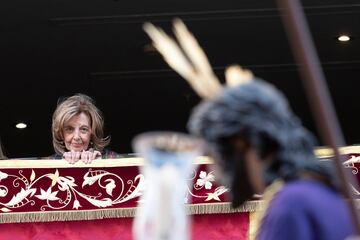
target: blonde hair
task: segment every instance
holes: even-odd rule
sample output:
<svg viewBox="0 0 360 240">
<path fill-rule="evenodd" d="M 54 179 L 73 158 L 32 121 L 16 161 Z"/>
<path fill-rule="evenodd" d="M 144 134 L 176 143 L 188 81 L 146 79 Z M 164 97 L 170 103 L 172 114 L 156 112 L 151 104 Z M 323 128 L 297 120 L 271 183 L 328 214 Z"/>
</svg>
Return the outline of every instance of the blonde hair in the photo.
<svg viewBox="0 0 360 240">
<path fill-rule="evenodd" d="M 110 138 L 109 136 L 105 138 L 103 136 L 104 120 L 101 112 L 95 105 L 93 99 L 88 96 L 84 94 L 76 94 L 67 98 L 63 101 L 58 104 L 56 109 L 52 117 L 52 127 L 53 145 L 55 152 L 59 154 L 63 154 L 66 150 L 63 133 L 64 125 L 73 117 L 83 112 L 89 118 L 92 132 L 91 136 L 91 140 L 92 146 L 95 150 L 102 151 L 110 142 Z"/>
</svg>

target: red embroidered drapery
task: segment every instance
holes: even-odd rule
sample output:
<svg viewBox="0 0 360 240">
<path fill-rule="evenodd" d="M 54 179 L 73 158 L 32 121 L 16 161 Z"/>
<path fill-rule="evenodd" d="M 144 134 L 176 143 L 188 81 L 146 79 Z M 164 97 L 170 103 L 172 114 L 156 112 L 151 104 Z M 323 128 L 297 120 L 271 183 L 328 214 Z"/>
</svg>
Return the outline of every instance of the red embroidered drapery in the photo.
<svg viewBox="0 0 360 240">
<path fill-rule="evenodd" d="M 99 160 L 90 165 L 85 165 L 81 163 L 70 165 L 60 160 L 6 160 L 0 162 L 0 239 L 131 239 L 132 220 L 136 210 L 137 201 L 142 193 L 145 180 L 137 168 L 144 162 L 141 158 L 125 158 L 123 159 Z M 189 176 L 187 191 L 184 196 L 184 201 L 192 218 L 192 239 L 245 239 L 251 227 L 251 217 L 253 212 L 261 208 L 261 201 L 250 201 L 241 208 L 233 210 L 225 199 L 225 195 L 228 189 L 215 184 L 216 178 L 210 167 L 212 163 L 208 158 L 198 158 L 195 163 L 199 167 Z M 346 168 L 358 177 L 358 173 L 360 158 L 358 148 L 348 148 L 343 153 L 347 161 L 343 164 Z M 332 155 L 326 148 L 317 152 L 324 161 Z M 354 188 L 354 195 L 360 195 L 359 189 Z"/>
</svg>

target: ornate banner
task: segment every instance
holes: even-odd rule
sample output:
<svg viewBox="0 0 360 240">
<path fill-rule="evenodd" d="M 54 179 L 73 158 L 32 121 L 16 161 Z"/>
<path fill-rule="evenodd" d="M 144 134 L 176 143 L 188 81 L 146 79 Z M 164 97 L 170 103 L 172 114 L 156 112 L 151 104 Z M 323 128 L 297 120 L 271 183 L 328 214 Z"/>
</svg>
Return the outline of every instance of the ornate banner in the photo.
<svg viewBox="0 0 360 240">
<path fill-rule="evenodd" d="M 50 221 L 84 220 L 134 216 L 139 197 L 143 192 L 146 186 L 146 179 L 139 172 L 139 167 L 144 163 L 142 158 L 123 158 L 121 159 L 96 160 L 90 165 L 86 165 L 81 162 L 71 165 L 62 160 L 5 160 L 0 162 L 0 222 L 27 222 Z M 225 202 L 225 193 L 229 190 L 222 186 L 215 185 L 215 174 L 210 170 L 211 162 L 208 158 L 198 158 L 195 162 L 197 167 L 188 178 L 187 190 L 184 194 L 184 203 L 187 204 L 189 214 L 224 213 L 247 211 L 255 211 L 260 204 L 259 200 L 250 202 L 240 209 L 232 210 L 229 203 Z"/>
<path fill-rule="evenodd" d="M 86 165 L 81 162 L 71 165 L 62 160 L 6 160 L 0 161 L 0 223 L 23 222 L 37 222 L 56 221 L 85 220 L 109 218 L 130 217 L 134 216 L 139 197 L 143 192 L 146 186 L 146 179 L 139 173 L 139 169 L 143 164 L 143 158 L 120 158 L 122 159 L 95 160 L 91 165 Z M 197 167 L 188 178 L 187 190 L 184 194 L 184 202 L 187 206 L 188 214 L 202 214 L 244 212 L 252 212 L 261 208 L 261 201 L 250 201 L 238 209 L 232 209 L 226 199 L 227 188 L 215 184 L 216 178 L 212 169 L 212 161 L 205 157 L 198 157 L 194 163 Z M 350 170 L 358 177 L 360 162 L 360 147 L 349 147 L 341 149 L 346 158 L 344 166 Z M 332 157 L 330 149 L 317 149 L 316 153 L 324 162 Z M 360 190 L 353 187 L 354 194 L 360 197 Z"/>
</svg>

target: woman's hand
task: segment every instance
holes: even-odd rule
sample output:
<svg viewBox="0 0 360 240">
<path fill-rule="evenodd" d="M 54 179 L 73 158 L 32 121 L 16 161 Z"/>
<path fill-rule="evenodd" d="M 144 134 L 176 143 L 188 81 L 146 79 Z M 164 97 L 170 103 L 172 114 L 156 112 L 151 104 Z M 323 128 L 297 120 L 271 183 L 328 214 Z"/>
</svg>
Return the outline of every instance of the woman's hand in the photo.
<svg viewBox="0 0 360 240">
<path fill-rule="evenodd" d="M 99 157 L 101 157 L 101 153 L 99 151 L 91 149 L 90 149 L 86 151 L 84 150 L 80 152 L 72 151 L 66 152 L 63 154 L 63 158 L 70 164 L 73 164 L 80 160 L 82 160 L 84 163 L 89 164 L 95 159 Z"/>
<path fill-rule="evenodd" d="M 99 151 L 91 149 L 87 150 L 89 151 L 84 151 L 84 149 L 81 153 L 81 157 L 80 157 L 82 161 L 86 164 L 90 164 L 93 160 L 99 157 L 101 157 L 101 153 Z"/>
<path fill-rule="evenodd" d="M 72 150 L 73 151 L 65 152 L 64 151 L 63 157 L 69 164 L 73 164 L 77 162 L 80 158 L 81 154 L 81 152 L 77 152 Z"/>
</svg>

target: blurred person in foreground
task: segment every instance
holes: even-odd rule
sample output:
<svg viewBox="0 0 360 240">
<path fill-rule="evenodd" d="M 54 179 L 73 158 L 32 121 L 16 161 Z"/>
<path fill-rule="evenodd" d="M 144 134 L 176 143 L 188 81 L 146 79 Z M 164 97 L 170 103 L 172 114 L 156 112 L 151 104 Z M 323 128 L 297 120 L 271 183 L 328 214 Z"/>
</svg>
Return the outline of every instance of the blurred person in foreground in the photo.
<svg viewBox="0 0 360 240">
<path fill-rule="evenodd" d="M 53 144 L 55 152 L 54 159 L 63 158 L 71 164 L 73 164 L 80 160 L 81 160 L 85 163 L 90 163 L 97 158 L 113 158 L 116 154 L 115 152 L 104 149 L 110 142 L 110 137 L 104 137 L 104 120 L 101 112 L 95 105 L 93 99 L 86 95 L 78 93 L 59 102 L 52 118 L 52 128 Z"/>
<path fill-rule="evenodd" d="M 251 72 L 243 69 L 239 66 L 232 66 L 226 69 L 225 73 L 227 86 L 222 86 L 213 72 L 204 53 L 198 44 L 196 40 L 181 21 L 177 20 L 174 25 L 174 30 L 178 43 L 152 24 L 145 24 L 144 28 L 153 41 L 154 45 L 171 67 L 186 79 L 203 100 L 192 112 L 188 125 L 190 132 L 204 139 L 222 173 L 223 184 L 230 187 L 233 206 L 236 207 L 251 199 L 254 194 L 264 193 L 263 198 L 265 208 L 263 212 L 258 214 L 258 228 L 253 237 L 260 239 L 292 240 L 297 239 L 337 240 L 344 239 L 353 234 L 353 227 L 349 210 L 343 199 L 338 185 L 336 176 L 331 167 L 318 161 L 313 153 L 314 139 L 291 110 L 286 99 L 280 91 L 270 84 L 253 76 Z"/>
</svg>

